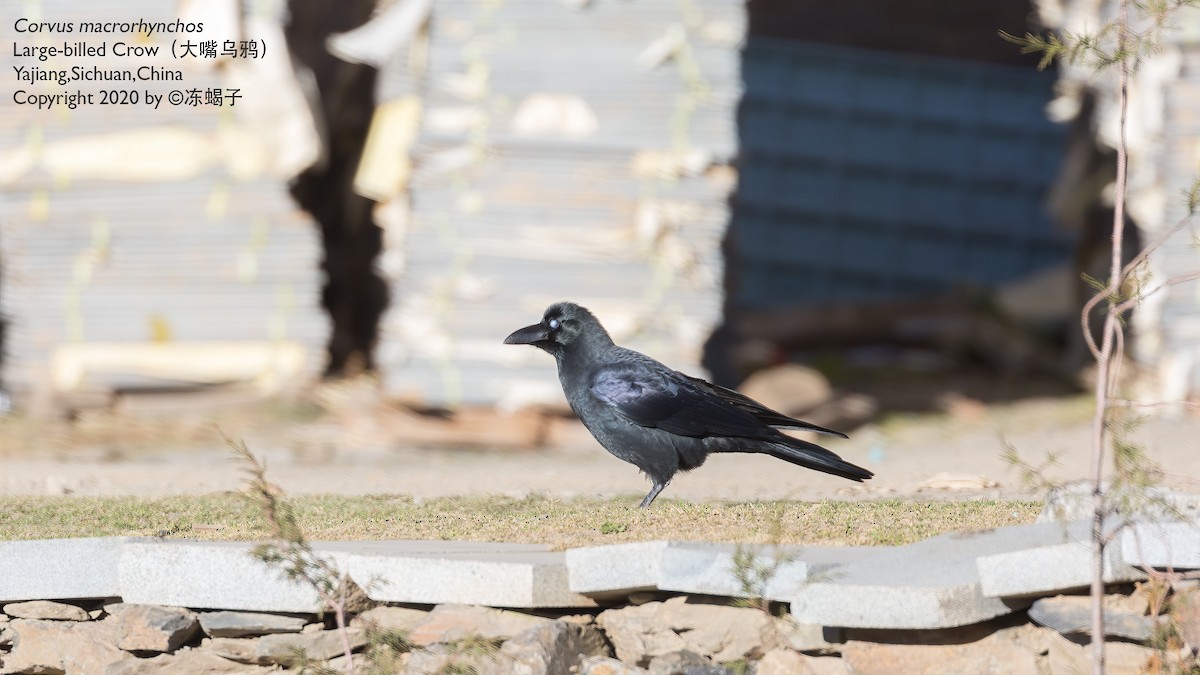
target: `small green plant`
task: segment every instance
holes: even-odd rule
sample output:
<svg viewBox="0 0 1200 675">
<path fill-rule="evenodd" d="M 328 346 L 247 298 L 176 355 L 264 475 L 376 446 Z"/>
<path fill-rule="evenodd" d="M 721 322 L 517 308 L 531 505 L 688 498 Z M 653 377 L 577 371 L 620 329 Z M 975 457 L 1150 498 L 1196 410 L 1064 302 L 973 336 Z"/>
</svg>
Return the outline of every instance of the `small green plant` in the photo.
<svg viewBox="0 0 1200 675">
<path fill-rule="evenodd" d="M 504 639 L 486 637 L 481 635 L 472 633 L 460 638 L 453 640 L 446 644 L 446 650 L 451 659 L 438 671 L 438 675 L 478 675 L 478 667 L 474 664 L 484 661 L 495 661 Z"/>
<path fill-rule="evenodd" d="M 742 658 L 729 662 L 725 662 L 721 664 L 731 675 L 749 675 L 753 672 L 750 659 Z"/>
<path fill-rule="evenodd" d="M 764 555 L 764 547 L 737 543 L 732 559 L 732 572 L 738 583 L 741 597 L 733 601 L 735 606 L 758 608 L 768 614 L 772 614 L 772 602 L 767 596 L 767 589 L 781 567 L 795 559 L 795 554 L 784 553 L 782 547 L 783 534 L 782 511 L 776 508 L 770 520 L 769 538 L 771 551 L 770 557 Z"/>
<path fill-rule="evenodd" d="M 290 672 L 294 672 L 300 675 L 338 675 L 337 671 L 318 660 L 311 659 L 305 650 L 298 647 L 291 648 L 285 658 L 281 659 L 281 664 Z"/>
<path fill-rule="evenodd" d="M 623 523 L 615 523 L 605 521 L 600 528 L 600 533 L 606 535 L 623 533 L 628 530 L 628 526 Z"/>
<path fill-rule="evenodd" d="M 473 633 L 447 643 L 447 649 L 450 653 L 472 658 L 479 658 L 494 659 L 503 643 L 503 639 L 487 637 Z"/>
<path fill-rule="evenodd" d="M 402 656 L 412 650 L 414 646 L 407 631 L 368 624 L 366 628 L 366 644 L 363 655 L 367 663 L 366 672 L 370 675 L 391 675 L 402 670 Z"/>
<path fill-rule="evenodd" d="M 256 546 L 251 552 L 252 556 L 268 565 L 279 569 L 286 579 L 306 583 L 314 589 L 322 601 L 325 610 L 333 612 L 344 650 L 346 675 L 354 673 L 353 650 L 347 630 L 347 613 L 353 605 L 362 605 L 366 595 L 327 558 L 319 554 L 311 547 L 298 523 L 295 513 L 281 489 L 267 480 L 265 465 L 251 452 L 243 441 L 236 441 L 226 436 L 225 440 L 248 474 L 244 496 L 259 508 L 267 522 L 274 541 Z M 313 665 L 302 651 L 298 654 L 302 672 L 312 675 L 325 675 L 326 667 Z"/>
<path fill-rule="evenodd" d="M 1200 203 L 1200 179 L 1183 192 L 1188 214 L 1126 262 L 1122 247 L 1126 218 L 1128 151 L 1127 127 L 1131 78 L 1146 56 L 1157 53 L 1164 32 L 1171 28 L 1180 9 L 1197 4 L 1195 0 L 1119 0 L 1111 5 L 1114 15 L 1087 32 L 1015 36 L 1001 32 L 1001 37 L 1019 46 L 1023 53 L 1041 54 L 1041 69 L 1057 61 L 1101 71 L 1115 67 L 1118 117 L 1109 274 L 1107 280 L 1086 279 L 1096 291 L 1080 312 L 1080 324 L 1085 343 L 1096 362 L 1095 389 L 1090 476 L 1092 504 L 1092 608 L 1092 673 L 1102 675 L 1105 669 L 1104 620 L 1104 550 L 1115 534 L 1106 528 L 1106 521 L 1116 508 L 1132 508 L 1142 502 L 1161 472 L 1127 438 L 1129 411 L 1139 405 L 1117 397 L 1119 377 L 1125 350 L 1124 330 L 1128 314 L 1152 294 L 1174 285 L 1199 278 L 1196 272 L 1178 275 L 1151 286 L 1146 266 L 1150 255 L 1189 224 Z M 1115 470 L 1112 480 L 1105 483 L 1105 459 L 1112 456 Z M 1103 328 L 1094 333 L 1092 323 L 1098 314 Z M 1010 462 L 1025 468 L 1014 455 Z"/>
</svg>

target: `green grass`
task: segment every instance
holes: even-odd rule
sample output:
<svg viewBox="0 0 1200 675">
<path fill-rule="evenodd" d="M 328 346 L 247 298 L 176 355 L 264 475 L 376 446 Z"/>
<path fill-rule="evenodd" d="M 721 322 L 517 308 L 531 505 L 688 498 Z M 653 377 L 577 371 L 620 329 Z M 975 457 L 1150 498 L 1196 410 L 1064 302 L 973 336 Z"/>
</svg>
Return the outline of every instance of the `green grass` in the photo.
<svg viewBox="0 0 1200 675">
<path fill-rule="evenodd" d="M 894 545 L 908 543 L 949 531 L 970 531 L 1033 522 L 1042 505 L 1038 502 L 994 501 L 863 501 L 706 503 L 660 500 L 649 510 L 637 510 L 635 498 L 558 500 L 548 498 L 462 497 L 440 498 L 417 503 L 407 496 L 316 496 L 291 497 L 300 526 L 310 540 L 420 539 L 544 543 L 559 548 L 586 545 L 662 539 L 770 543 L 777 537 L 782 544 Z M 151 536 L 215 540 L 259 540 L 268 535 L 260 513 L 237 494 L 212 494 L 161 498 L 111 497 L 0 497 L 0 540 L 104 536 Z"/>
</svg>

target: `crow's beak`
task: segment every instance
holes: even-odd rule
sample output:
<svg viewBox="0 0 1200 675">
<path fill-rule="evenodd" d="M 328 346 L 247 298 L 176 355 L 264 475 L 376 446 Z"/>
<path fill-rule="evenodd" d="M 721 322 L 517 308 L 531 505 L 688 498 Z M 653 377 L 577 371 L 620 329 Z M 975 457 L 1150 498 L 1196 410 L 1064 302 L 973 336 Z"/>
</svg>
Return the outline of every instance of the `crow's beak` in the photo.
<svg viewBox="0 0 1200 675">
<path fill-rule="evenodd" d="M 505 338 L 504 344 L 532 344 L 543 341 L 549 340 L 549 333 L 546 327 L 541 324 L 536 324 L 519 329 Z"/>
</svg>

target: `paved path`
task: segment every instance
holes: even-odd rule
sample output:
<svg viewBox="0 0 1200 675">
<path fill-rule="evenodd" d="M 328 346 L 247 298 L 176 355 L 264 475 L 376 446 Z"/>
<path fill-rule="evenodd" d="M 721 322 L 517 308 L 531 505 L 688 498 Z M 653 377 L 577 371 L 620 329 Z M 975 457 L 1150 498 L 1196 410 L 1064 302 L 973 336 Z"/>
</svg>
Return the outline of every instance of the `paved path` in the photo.
<svg viewBox="0 0 1200 675">
<path fill-rule="evenodd" d="M 865 486 L 798 468 L 768 457 L 747 455 L 714 456 L 698 471 L 678 476 L 665 495 L 693 500 L 906 496 L 916 494 L 1013 496 L 1024 493 L 1018 477 L 1001 458 L 1005 439 L 1035 464 L 1051 452 L 1060 452 L 1060 466 L 1049 471 L 1051 478 L 1080 479 L 1086 476 L 1089 425 L 1083 415 L 1064 420 L 1061 415 L 1039 414 L 1035 403 L 1030 408 L 971 419 L 933 417 L 859 429 L 850 440 L 828 445 L 852 462 L 871 468 L 878 476 Z M 319 457 L 295 450 L 295 443 L 245 436 L 252 450 L 268 459 L 269 477 L 290 493 L 389 493 L 428 497 L 468 494 L 642 496 L 650 484 L 632 467 L 613 458 L 583 435 L 576 447 L 549 451 L 441 451 L 344 444 Z M 225 449 L 215 444 L 211 449 L 140 455 L 135 460 L 107 461 L 81 453 L 55 460 L 35 459 L 28 454 L 0 456 L 0 494 L 165 495 L 238 489 L 242 474 Z M 1149 420 L 1136 430 L 1136 441 L 1168 471 L 1167 486 L 1200 493 L 1200 466 L 1195 458 L 1200 445 L 1200 417 Z M 936 479 L 939 473 L 969 479 L 959 482 Z M 961 489 L 928 489 L 930 485 L 957 486 Z"/>
</svg>

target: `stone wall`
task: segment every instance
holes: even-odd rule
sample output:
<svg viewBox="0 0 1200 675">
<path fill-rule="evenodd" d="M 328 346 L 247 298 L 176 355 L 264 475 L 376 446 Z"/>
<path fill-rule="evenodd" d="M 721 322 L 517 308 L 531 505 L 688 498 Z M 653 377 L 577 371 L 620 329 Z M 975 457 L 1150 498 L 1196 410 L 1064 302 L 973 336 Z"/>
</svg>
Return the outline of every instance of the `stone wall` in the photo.
<svg viewBox="0 0 1200 675">
<path fill-rule="evenodd" d="M 800 624 L 785 614 L 778 616 L 759 608 L 735 606 L 726 597 L 643 595 L 626 604 L 583 612 L 513 611 L 474 605 L 401 606 L 379 605 L 354 615 L 343 634 L 330 614 L 198 611 L 180 607 L 126 604 L 115 599 L 9 602 L 0 615 L 0 672 L 34 674 L 262 673 L 283 668 L 344 672 L 347 646 L 353 653 L 354 673 L 512 673 L 667 674 L 904 673 L 935 672 L 994 673 L 1067 673 L 1088 671 L 1086 642 L 1087 597 L 1070 595 L 1037 602 L 1029 612 L 975 625 L 936 631 L 885 631 L 865 629 L 832 629 Z M 1109 672 L 1138 673 L 1165 659 L 1184 663 L 1200 643 L 1200 592 L 1194 585 L 1178 594 L 1171 617 L 1146 617 L 1152 598 L 1149 584 L 1109 597 Z M 1173 617 L 1180 637 L 1162 653 L 1138 644 Z"/>
</svg>

